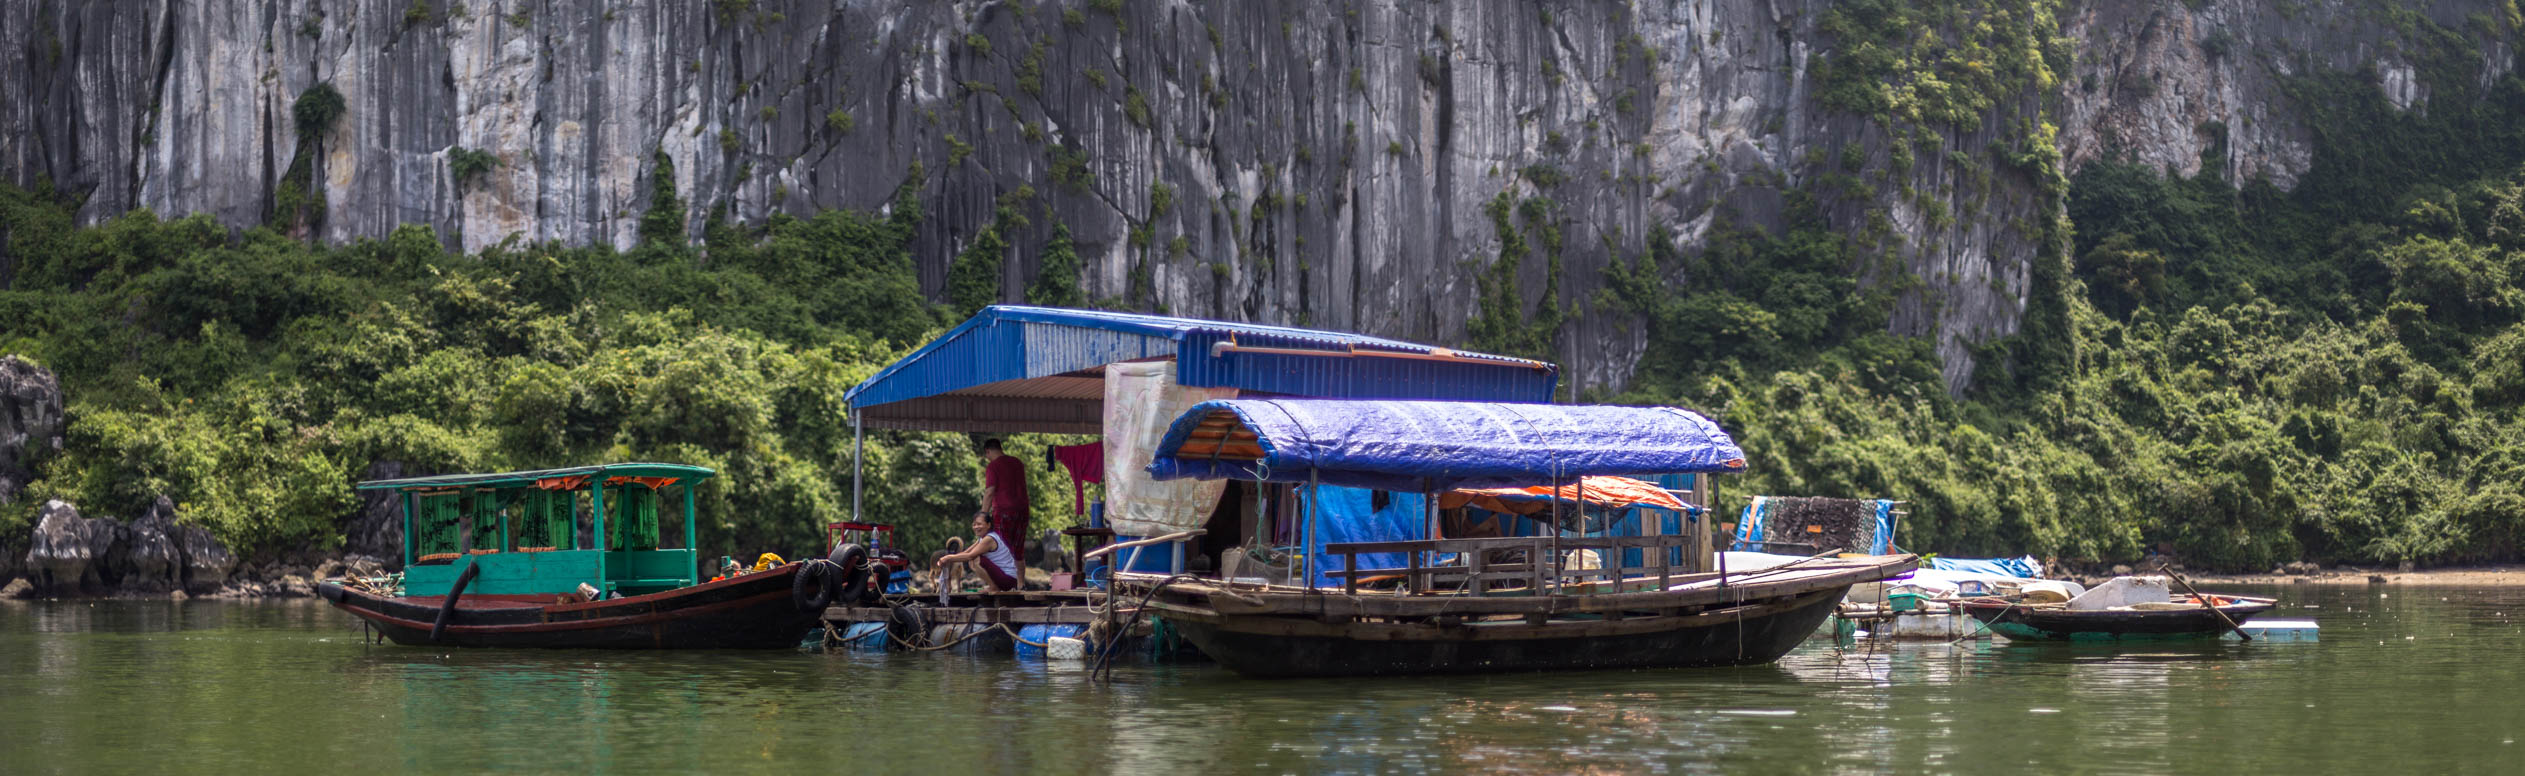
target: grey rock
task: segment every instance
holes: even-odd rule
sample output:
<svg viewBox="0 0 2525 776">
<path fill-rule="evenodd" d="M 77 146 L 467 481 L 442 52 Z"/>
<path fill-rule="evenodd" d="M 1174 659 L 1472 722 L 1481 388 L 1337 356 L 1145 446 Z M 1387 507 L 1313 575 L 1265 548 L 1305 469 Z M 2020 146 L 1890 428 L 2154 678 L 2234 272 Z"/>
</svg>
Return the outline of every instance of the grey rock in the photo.
<svg viewBox="0 0 2525 776">
<path fill-rule="evenodd" d="M 121 525 L 109 519 L 81 517 L 74 506 L 58 499 L 44 504 L 32 534 L 26 565 L 26 574 L 43 593 L 50 595 L 99 591 L 103 586 L 107 558 L 113 554 L 124 533 Z"/>
<path fill-rule="evenodd" d="M 402 557 L 403 533 L 399 497 L 391 491 L 359 491 L 360 507 L 344 525 L 344 551 L 349 554 L 392 559 L 399 566 Z M 377 461 L 370 465 L 361 480 L 375 480 L 422 476 L 435 473 L 413 469 L 397 461 Z"/>
<path fill-rule="evenodd" d="M 0 585 L 0 600 L 14 600 L 32 597 L 36 594 L 36 588 L 31 582 L 23 578 L 15 578 L 10 580 L 4 585 Z"/>
<path fill-rule="evenodd" d="M 186 563 L 181 547 L 175 538 L 174 508 L 170 500 L 161 495 L 150 509 L 126 528 L 126 540 L 108 564 L 118 576 L 117 587 L 128 591 L 162 592 L 183 586 L 182 574 Z"/>
<path fill-rule="evenodd" d="M 227 583 L 237 562 L 229 550 L 205 529 L 195 525 L 177 524 L 171 536 L 179 545 L 184 561 L 181 577 L 185 588 L 194 592 L 215 591 Z"/>
<path fill-rule="evenodd" d="M 64 399 L 57 378 L 51 373 L 17 356 L 0 356 L 0 504 L 12 503 L 33 477 L 32 467 L 36 461 L 60 448 L 65 424 Z M 0 287 L 5 287 L 6 271 L 0 268 Z M 0 254 L 8 254 L 5 243 L 0 243 Z M 0 569 L 0 577 L 6 576 L 8 569 Z"/>
<path fill-rule="evenodd" d="M 829 207 L 881 210 L 907 182 L 923 214 L 913 250 L 925 293 L 943 296 L 948 261 L 990 222 L 1002 196 L 1031 186 L 1030 224 L 1011 233 L 1001 297 L 1019 298 L 1053 224 L 1073 230 L 1091 298 L 1124 298 L 1142 275 L 1152 297 L 1125 302 L 1192 315 L 1318 326 L 1450 343 L 1465 337 L 1476 273 L 1492 265 L 1501 242 L 1483 209 L 1495 196 L 1547 196 L 1569 220 L 1560 286 L 1570 301 L 1592 298 L 1611 262 L 1640 254 L 1658 226 L 1685 252 L 1706 246 L 1719 225 L 1778 226 L 1788 192 L 1828 174 L 1804 155 L 1850 149 L 1880 165 L 1911 136 L 1821 105 L 1810 68 L 1835 43 L 1816 29 L 1829 0 L 1764 3 L 1593 3 L 1554 5 L 1547 24 L 1525 0 L 1185 3 L 1128 0 L 1111 16 L 1080 3 L 898 3 L 761 0 L 743 5 L 661 0 L 539 4 L 516 20 L 489 2 L 412 21 L 407 0 L 207 0 L 22 0 L 1 7 L 0 180 L 55 183 L 92 224 L 134 207 L 257 224 L 302 143 L 287 118 L 292 101 L 317 82 L 333 83 L 348 101 L 342 121 L 305 150 L 328 212 L 312 236 L 339 242 L 423 223 L 467 251 L 509 240 L 632 245 L 658 153 L 671 158 L 693 235 L 714 210 L 742 222 Z M 2063 9 L 2075 63 L 2054 94 L 2000 101 L 1977 125 L 1937 129 L 1959 163 L 1922 162 L 1861 194 L 1828 195 L 1820 208 L 1831 229 L 1857 234 L 1881 218 L 1907 281 L 1890 328 L 1933 338 L 1949 387 L 1961 388 L 1973 370 L 1973 344 L 2017 331 L 2043 235 L 2027 226 L 2059 214 L 2030 175 L 2009 173 L 2000 149 L 2057 96 L 2060 151 L 2076 166 L 2122 146 L 2143 162 L 2195 170 L 2214 123 L 2226 127 L 2231 176 L 2291 184 L 2310 162 L 2309 132 L 2277 83 L 2307 69 L 2368 73 L 2396 104 L 2423 111 L 2430 97 L 2370 4 L 2340 0 L 2099 0 Z M 1580 311 L 1556 357 L 1569 384 L 1591 390 L 1625 385 L 1647 344 L 1645 327 L 1622 311 Z M 2428 0 L 2415 10 L 2452 29 L 2504 13 L 2499 0 Z M 447 161 L 457 148 L 490 152 L 500 165 L 459 186 Z M 2508 68 L 2513 47 L 2500 30 L 2482 44 L 2485 74 Z M 1539 254 L 1521 264 L 1515 284 L 1536 302 L 1548 264 Z M 1159 214 L 1150 194 L 1162 182 L 1176 205 Z M 1133 249 L 1136 228 L 1160 248 Z"/>
</svg>

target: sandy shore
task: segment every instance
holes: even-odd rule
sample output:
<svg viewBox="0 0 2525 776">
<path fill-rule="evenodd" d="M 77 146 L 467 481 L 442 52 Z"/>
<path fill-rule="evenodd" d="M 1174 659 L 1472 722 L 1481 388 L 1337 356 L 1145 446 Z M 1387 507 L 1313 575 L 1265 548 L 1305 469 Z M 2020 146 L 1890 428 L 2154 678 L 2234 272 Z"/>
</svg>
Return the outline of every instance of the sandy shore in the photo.
<svg viewBox="0 0 2525 776">
<path fill-rule="evenodd" d="M 2436 568 L 2401 571 L 2389 568 L 2365 569 L 2352 568 L 2326 569 L 2307 575 L 2244 574 L 2240 575 L 2186 574 L 2197 584 L 2288 584 L 2438 586 L 2525 586 L 2525 565 Z"/>
</svg>

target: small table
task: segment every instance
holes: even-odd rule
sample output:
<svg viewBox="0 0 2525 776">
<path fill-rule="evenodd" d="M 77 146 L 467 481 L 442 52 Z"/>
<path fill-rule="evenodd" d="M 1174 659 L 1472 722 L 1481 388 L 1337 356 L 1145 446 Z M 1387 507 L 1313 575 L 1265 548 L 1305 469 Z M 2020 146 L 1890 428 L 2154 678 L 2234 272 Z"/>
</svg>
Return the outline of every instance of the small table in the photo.
<svg viewBox="0 0 2525 776">
<path fill-rule="evenodd" d="M 1070 538 L 1073 545 L 1073 554 L 1071 560 L 1072 574 L 1083 574 L 1085 570 L 1084 558 L 1088 551 L 1111 540 L 1115 533 L 1110 527 L 1070 527 L 1062 530 L 1062 534 Z M 1055 590 L 1060 589 L 1056 583 Z"/>
</svg>

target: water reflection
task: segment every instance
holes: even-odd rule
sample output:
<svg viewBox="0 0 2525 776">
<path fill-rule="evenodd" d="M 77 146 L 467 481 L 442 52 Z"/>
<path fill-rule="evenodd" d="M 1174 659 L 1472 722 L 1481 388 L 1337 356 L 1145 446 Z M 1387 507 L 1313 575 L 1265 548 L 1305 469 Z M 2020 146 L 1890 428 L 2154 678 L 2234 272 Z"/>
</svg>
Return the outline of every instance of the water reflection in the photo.
<svg viewBox="0 0 2525 776">
<path fill-rule="evenodd" d="M 2327 769 L 2352 762 L 2434 772 L 2508 761 L 2525 716 L 2525 658 L 2514 649 L 2525 592 L 2348 589 L 2288 590 L 2288 616 L 2323 619 L 2321 642 L 2276 644 L 2036 645 L 1995 642 L 1804 646 L 1776 665 L 1759 668 L 1349 680 L 1247 681 L 1206 665 L 1122 668 L 1111 684 L 1090 684 L 1083 668 L 971 656 L 785 652 L 506 652 L 361 645 L 356 622 L 311 602 L 64 602 L 0 606 L 0 770 L 63 770 L 98 762 L 185 762 L 189 771 L 234 772 L 289 765 L 361 770 L 471 771 L 500 765 L 606 771 L 761 769 L 861 772 L 1257 772 L 2019 771 L 2254 772 Z"/>
</svg>

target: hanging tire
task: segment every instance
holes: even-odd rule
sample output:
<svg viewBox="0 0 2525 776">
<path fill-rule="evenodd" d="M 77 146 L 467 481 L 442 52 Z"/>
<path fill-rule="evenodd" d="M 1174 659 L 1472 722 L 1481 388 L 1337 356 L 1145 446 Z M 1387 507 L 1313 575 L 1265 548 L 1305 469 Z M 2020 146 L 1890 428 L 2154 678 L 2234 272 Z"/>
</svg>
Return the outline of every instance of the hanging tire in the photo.
<svg viewBox="0 0 2525 776">
<path fill-rule="evenodd" d="M 868 565 L 868 552 L 863 546 L 855 543 L 847 543 L 835 546 L 828 559 L 840 577 L 838 581 L 840 589 L 836 600 L 848 602 L 859 602 L 866 587 L 867 576 L 862 567 Z"/>
<path fill-rule="evenodd" d="M 474 580 L 480 569 L 479 562 L 467 565 L 454 582 L 443 602 L 439 613 L 430 631 L 430 640 L 434 643 L 440 641 L 462 594 L 470 582 Z"/>
<path fill-rule="evenodd" d="M 803 562 L 801 566 L 793 575 L 792 591 L 793 601 L 801 612 L 811 613 L 820 612 L 827 608 L 833 600 L 832 567 L 828 561 L 816 559 Z"/>
</svg>

